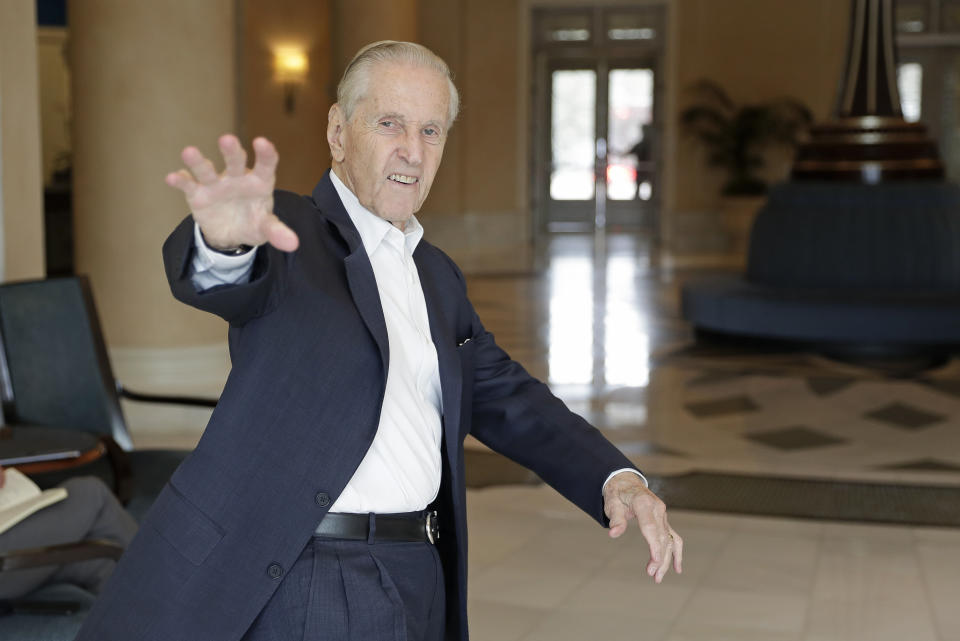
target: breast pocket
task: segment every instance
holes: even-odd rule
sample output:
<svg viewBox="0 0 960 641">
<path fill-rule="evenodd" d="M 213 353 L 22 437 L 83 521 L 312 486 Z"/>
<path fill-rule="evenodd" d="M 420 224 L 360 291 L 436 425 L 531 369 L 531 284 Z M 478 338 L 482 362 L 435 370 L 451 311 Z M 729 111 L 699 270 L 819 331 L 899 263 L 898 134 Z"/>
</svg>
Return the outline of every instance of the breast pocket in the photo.
<svg viewBox="0 0 960 641">
<path fill-rule="evenodd" d="M 202 511 L 191 502 L 172 484 L 168 483 L 154 503 L 146 522 L 156 529 L 160 536 L 185 558 L 193 564 L 199 566 L 222 539 L 225 532 Z"/>
</svg>

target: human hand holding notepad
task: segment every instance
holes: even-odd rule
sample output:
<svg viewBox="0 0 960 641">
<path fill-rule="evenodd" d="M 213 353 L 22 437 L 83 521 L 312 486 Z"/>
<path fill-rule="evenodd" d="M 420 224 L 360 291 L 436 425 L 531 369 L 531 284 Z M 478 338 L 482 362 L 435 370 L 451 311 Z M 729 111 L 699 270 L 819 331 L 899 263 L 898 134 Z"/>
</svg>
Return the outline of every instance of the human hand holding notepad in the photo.
<svg viewBox="0 0 960 641">
<path fill-rule="evenodd" d="M 0 533 L 4 532 L 32 514 L 67 497 L 67 490 L 61 487 L 41 491 L 39 487 L 25 475 L 15 469 L 5 469 L 0 466 Z"/>
</svg>

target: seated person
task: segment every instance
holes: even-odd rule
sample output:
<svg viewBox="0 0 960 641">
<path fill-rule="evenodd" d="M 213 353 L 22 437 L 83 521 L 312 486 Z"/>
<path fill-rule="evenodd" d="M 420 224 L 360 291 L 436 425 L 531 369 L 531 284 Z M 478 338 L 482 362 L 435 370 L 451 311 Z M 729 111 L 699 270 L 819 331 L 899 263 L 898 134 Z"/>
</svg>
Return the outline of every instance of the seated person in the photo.
<svg viewBox="0 0 960 641">
<path fill-rule="evenodd" d="M 34 513 L 0 534 L 0 551 L 7 551 L 40 547 L 92 539 L 106 539 L 126 548 L 137 530 L 137 523 L 123 508 L 104 483 L 95 477 L 75 477 L 61 484 L 67 491 L 67 498 Z M 48 583 L 72 583 L 97 594 L 117 563 L 111 559 L 94 559 L 59 566 L 55 565 L 0 572 L 0 600 L 20 598 Z M 0 493 L 4 484 L 5 471 L 0 465 Z"/>
</svg>

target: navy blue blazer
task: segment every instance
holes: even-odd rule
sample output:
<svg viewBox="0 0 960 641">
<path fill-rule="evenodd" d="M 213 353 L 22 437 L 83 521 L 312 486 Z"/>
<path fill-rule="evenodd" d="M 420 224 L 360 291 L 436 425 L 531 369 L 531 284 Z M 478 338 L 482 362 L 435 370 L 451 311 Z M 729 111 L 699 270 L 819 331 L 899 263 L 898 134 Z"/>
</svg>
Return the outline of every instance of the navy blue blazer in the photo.
<svg viewBox="0 0 960 641">
<path fill-rule="evenodd" d="M 175 298 L 228 320 L 232 372 L 198 446 L 176 471 L 141 524 L 141 528 L 85 622 L 77 641 L 238 641 L 267 602 L 357 468 L 377 430 L 390 355 L 386 328 L 372 268 L 360 238 L 326 174 L 309 197 L 278 191 L 275 196 L 275 213 L 299 235 L 300 249 L 288 254 L 265 245 L 257 252 L 251 282 L 196 292 L 188 274 L 193 254 L 193 220 L 187 217 L 163 245 L 166 272 Z M 467 544 L 463 441 L 467 433 L 533 471 L 604 526 L 601 485 L 612 470 L 634 466 L 594 428 L 577 416 L 497 346 L 468 301 L 463 275 L 444 253 L 422 240 L 414 254 L 426 300 L 432 337 L 437 350 L 443 402 L 443 478 L 437 503 L 441 518 L 440 550 L 448 593 L 447 638 L 466 641 Z"/>
</svg>

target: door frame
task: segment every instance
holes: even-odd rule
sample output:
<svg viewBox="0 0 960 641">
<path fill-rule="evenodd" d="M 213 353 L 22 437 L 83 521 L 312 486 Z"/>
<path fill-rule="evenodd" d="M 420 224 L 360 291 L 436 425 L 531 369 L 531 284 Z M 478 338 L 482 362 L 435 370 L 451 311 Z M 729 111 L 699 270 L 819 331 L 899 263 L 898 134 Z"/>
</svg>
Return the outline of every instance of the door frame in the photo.
<svg viewBox="0 0 960 641">
<path fill-rule="evenodd" d="M 583 68 L 589 68 L 592 60 L 598 73 L 598 99 L 602 90 L 604 94 L 603 102 L 607 101 L 607 71 L 611 68 L 623 68 L 627 62 L 633 67 L 652 69 L 654 74 L 654 96 L 652 128 L 654 135 L 653 161 L 656 167 L 662 167 L 662 142 L 665 124 L 663 116 L 667 89 L 665 79 L 669 0 L 609 0 L 601 5 L 565 3 L 545 6 L 532 0 L 526 0 L 521 9 L 524 14 L 522 22 L 523 41 L 530 43 L 531 62 L 525 74 L 528 94 L 527 111 L 528 126 L 519 123 L 528 142 L 526 156 L 529 190 L 526 198 L 531 216 L 532 233 L 535 239 L 548 232 L 549 185 L 545 168 L 552 160 L 550 145 L 550 99 L 549 90 L 551 66 L 588 63 Z M 610 42 L 565 43 L 554 46 L 537 45 L 538 13 L 562 14 L 576 11 L 591 12 L 595 34 L 607 11 L 621 11 L 626 10 L 659 11 L 659 36 L 653 41 L 631 41 L 625 44 Z M 646 210 L 647 227 L 656 240 L 659 232 L 663 186 L 663 171 L 656 171 L 657 186 Z M 607 133 L 607 113 L 600 114 L 598 109 L 597 131 Z M 601 190 L 597 189 L 594 197 L 603 209 L 607 199 L 596 199 Z M 579 228 L 584 231 L 592 230 L 596 225 L 580 224 Z M 606 179 L 597 182 L 605 193 Z"/>
</svg>

